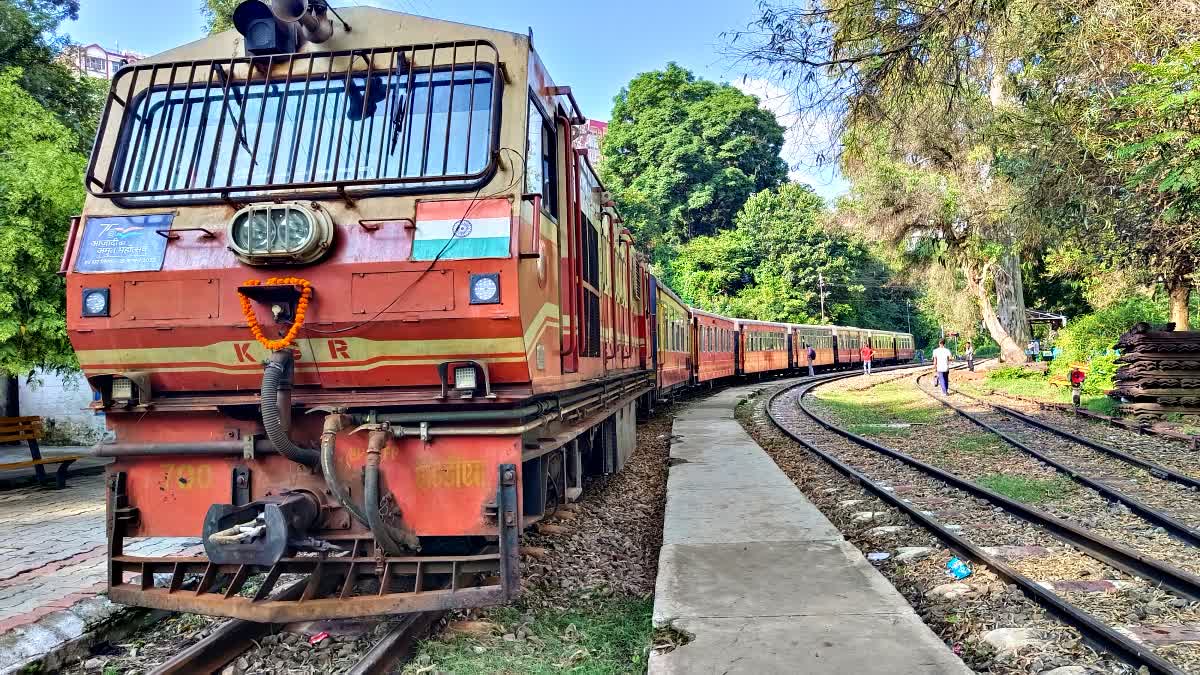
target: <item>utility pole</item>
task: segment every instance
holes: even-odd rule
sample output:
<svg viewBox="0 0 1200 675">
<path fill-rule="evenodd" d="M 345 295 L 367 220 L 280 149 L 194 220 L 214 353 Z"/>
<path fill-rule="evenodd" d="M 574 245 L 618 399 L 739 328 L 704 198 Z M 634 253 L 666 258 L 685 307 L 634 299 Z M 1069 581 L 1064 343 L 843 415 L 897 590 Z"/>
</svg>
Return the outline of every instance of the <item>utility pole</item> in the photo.
<svg viewBox="0 0 1200 675">
<path fill-rule="evenodd" d="M 822 324 L 826 323 L 825 303 L 826 293 L 824 289 L 825 287 L 822 271 L 818 273 L 819 285 L 819 292 L 820 306 L 821 322 Z"/>
<path fill-rule="evenodd" d="M 906 299 L 906 314 L 907 332 L 911 334 L 911 299 Z"/>
</svg>

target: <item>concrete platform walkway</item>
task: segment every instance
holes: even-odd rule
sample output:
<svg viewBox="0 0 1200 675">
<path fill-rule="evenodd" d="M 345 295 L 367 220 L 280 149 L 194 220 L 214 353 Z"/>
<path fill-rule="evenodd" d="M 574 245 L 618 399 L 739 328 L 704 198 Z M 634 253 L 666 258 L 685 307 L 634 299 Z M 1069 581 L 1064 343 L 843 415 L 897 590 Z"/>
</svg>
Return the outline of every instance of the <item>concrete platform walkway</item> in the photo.
<svg viewBox="0 0 1200 675">
<path fill-rule="evenodd" d="M 694 636 L 691 642 L 665 654 L 652 654 L 649 665 L 650 674 L 694 673 L 967 673 L 971 672 L 919 618 L 903 597 L 804 496 L 733 418 L 736 402 L 756 387 L 729 389 L 691 405 L 675 419 L 664 529 L 653 616 L 655 627 L 671 627 Z"/>
<path fill-rule="evenodd" d="M 103 623 L 118 620 L 124 607 L 110 603 L 104 595 L 106 566 L 104 476 L 95 475 L 73 477 L 63 491 L 31 486 L 0 492 L 0 674 L 18 671 L 25 664 L 61 649 L 65 645 L 87 640 L 90 630 Z M 197 539 L 127 540 L 126 552 L 147 556 L 170 555 L 201 550 Z M 52 659 L 45 670 L 51 670 L 57 665 Z"/>
</svg>

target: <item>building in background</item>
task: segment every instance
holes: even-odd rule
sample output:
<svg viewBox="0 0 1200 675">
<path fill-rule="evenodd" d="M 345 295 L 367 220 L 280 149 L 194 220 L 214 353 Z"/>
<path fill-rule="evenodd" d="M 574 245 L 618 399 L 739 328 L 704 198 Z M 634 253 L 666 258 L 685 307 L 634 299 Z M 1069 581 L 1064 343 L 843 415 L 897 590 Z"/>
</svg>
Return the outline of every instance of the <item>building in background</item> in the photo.
<svg viewBox="0 0 1200 675">
<path fill-rule="evenodd" d="M 110 50 L 97 44 L 89 45 L 72 45 L 66 48 L 60 56 L 59 61 L 70 67 L 81 76 L 86 76 L 107 79 L 111 79 L 122 66 L 141 60 L 146 56 L 132 51 Z"/>
<path fill-rule="evenodd" d="M 48 445 L 92 445 L 109 437 L 104 415 L 93 412 L 89 407 L 96 396 L 81 372 L 58 373 L 36 370 L 31 376 L 20 377 L 17 389 L 18 415 L 43 417 L 45 435 L 44 442 Z"/>
<path fill-rule="evenodd" d="M 600 159 L 600 149 L 601 141 L 608 130 L 608 123 L 596 120 L 588 120 L 586 124 L 574 127 L 573 147 L 577 149 L 587 149 L 588 158 L 593 167 L 597 166 Z"/>
</svg>

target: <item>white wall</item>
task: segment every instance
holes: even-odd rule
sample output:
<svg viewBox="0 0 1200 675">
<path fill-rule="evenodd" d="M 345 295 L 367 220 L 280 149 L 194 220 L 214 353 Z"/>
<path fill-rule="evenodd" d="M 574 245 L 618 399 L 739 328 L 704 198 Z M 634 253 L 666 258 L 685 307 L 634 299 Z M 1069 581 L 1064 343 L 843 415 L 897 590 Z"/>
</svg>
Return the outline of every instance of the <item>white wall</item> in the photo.
<svg viewBox="0 0 1200 675">
<path fill-rule="evenodd" d="M 20 416 L 42 416 L 45 421 L 46 442 L 51 443 L 65 443 L 83 445 L 91 445 L 102 439 L 106 433 L 104 415 L 91 412 L 88 407 L 92 400 L 92 391 L 81 373 L 74 373 L 61 377 L 52 373 L 37 371 L 32 376 L 20 378 L 19 391 Z"/>
</svg>

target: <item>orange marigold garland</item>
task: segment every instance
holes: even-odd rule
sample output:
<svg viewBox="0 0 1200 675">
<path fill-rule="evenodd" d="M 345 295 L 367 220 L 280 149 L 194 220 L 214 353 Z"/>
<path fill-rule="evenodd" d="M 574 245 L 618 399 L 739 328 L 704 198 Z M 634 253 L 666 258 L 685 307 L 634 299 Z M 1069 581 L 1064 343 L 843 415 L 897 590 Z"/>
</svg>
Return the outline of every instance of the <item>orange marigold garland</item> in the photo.
<svg viewBox="0 0 1200 675">
<path fill-rule="evenodd" d="M 288 331 L 282 338 L 275 340 L 268 339 L 263 331 L 248 297 L 239 291 L 239 301 L 252 335 L 256 341 L 272 352 L 291 347 L 303 325 L 312 293 L 312 284 L 306 279 L 291 277 L 282 278 L 270 278 L 264 281 L 256 280 L 249 280 L 243 283 L 244 286 L 258 286 L 285 285 L 300 286 L 302 290 L 296 310 L 295 319 Z"/>
</svg>

